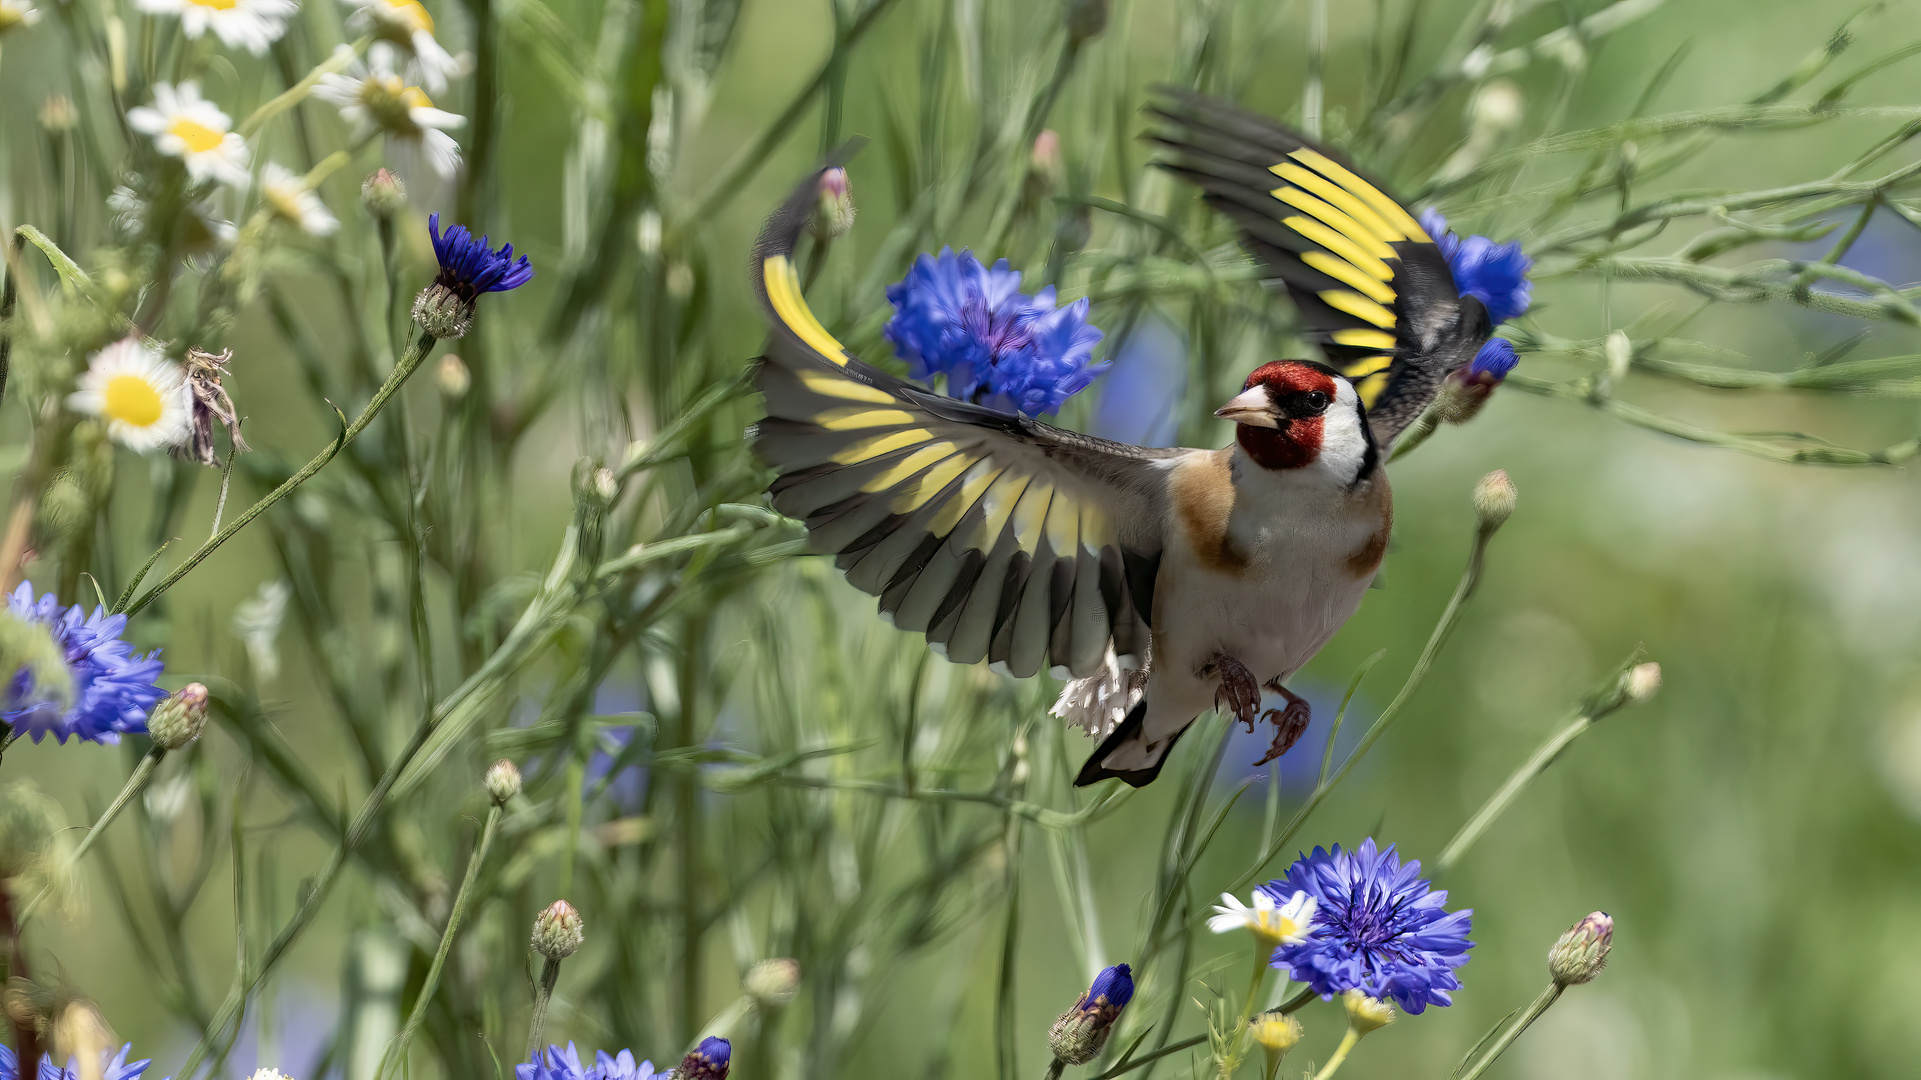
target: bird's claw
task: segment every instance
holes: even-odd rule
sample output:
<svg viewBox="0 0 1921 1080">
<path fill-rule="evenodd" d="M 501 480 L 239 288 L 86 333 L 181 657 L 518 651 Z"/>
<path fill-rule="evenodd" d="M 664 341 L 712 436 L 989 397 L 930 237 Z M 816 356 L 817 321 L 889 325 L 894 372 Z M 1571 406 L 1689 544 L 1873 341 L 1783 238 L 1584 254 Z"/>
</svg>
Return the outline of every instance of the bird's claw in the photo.
<svg viewBox="0 0 1921 1080">
<path fill-rule="evenodd" d="M 1234 720 L 1246 724 L 1250 733 L 1254 730 L 1261 696 L 1260 684 L 1251 671 L 1237 659 L 1222 655 L 1208 667 L 1221 679 L 1215 698 L 1216 709 L 1221 708 L 1224 699 L 1228 713 Z"/>
<path fill-rule="evenodd" d="M 1276 729 L 1273 742 L 1266 754 L 1253 765 L 1257 767 L 1278 759 L 1290 750 L 1306 731 L 1311 717 L 1311 711 L 1308 701 L 1290 696 L 1291 700 L 1283 710 L 1267 710 L 1262 719 L 1274 724 Z"/>
</svg>

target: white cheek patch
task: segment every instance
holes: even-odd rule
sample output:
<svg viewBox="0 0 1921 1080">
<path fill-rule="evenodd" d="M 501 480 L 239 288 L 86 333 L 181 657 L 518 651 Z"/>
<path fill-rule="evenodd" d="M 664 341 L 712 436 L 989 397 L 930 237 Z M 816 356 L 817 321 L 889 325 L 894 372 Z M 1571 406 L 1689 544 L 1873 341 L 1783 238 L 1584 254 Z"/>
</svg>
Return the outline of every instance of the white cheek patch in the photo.
<svg viewBox="0 0 1921 1080">
<path fill-rule="evenodd" d="M 1364 422 L 1359 407 L 1357 394 L 1351 384 L 1337 379 L 1335 400 L 1324 413 L 1323 438 L 1319 461 L 1338 476 L 1356 477 L 1365 460 L 1367 449 L 1367 438 L 1362 426 Z"/>
</svg>

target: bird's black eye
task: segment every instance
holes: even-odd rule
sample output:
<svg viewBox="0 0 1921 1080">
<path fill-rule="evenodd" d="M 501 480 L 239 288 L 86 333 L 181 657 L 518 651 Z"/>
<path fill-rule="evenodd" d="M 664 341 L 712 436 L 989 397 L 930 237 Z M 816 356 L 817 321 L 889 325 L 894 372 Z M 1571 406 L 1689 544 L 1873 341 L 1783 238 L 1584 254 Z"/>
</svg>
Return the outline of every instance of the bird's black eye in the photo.
<svg viewBox="0 0 1921 1080">
<path fill-rule="evenodd" d="M 1309 392 L 1305 396 L 1305 405 L 1314 413 L 1323 412 L 1328 406 L 1331 398 L 1324 392 L 1318 390 Z"/>
</svg>

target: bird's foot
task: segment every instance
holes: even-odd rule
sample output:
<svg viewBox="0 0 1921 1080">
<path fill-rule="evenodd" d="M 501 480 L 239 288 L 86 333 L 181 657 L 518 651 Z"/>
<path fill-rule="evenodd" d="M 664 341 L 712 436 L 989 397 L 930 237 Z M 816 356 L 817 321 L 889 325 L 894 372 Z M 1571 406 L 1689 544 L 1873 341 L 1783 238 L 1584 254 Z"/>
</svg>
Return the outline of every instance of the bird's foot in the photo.
<svg viewBox="0 0 1921 1080">
<path fill-rule="evenodd" d="M 1311 708 L 1308 702 L 1275 681 L 1266 684 L 1267 688 L 1275 691 L 1284 697 L 1287 703 L 1284 709 L 1266 711 L 1262 719 L 1275 725 L 1274 739 L 1267 753 L 1253 765 L 1258 767 L 1279 758 L 1289 751 L 1307 730 L 1311 717 Z"/>
<path fill-rule="evenodd" d="M 1219 677 L 1220 684 L 1215 697 L 1215 706 L 1219 710 L 1225 702 L 1227 712 L 1234 720 L 1246 724 L 1250 733 L 1254 730 L 1261 695 L 1259 682 L 1250 670 L 1237 659 L 1222 653 L 1201 668 L 1202 677 Z"/>
</svg>

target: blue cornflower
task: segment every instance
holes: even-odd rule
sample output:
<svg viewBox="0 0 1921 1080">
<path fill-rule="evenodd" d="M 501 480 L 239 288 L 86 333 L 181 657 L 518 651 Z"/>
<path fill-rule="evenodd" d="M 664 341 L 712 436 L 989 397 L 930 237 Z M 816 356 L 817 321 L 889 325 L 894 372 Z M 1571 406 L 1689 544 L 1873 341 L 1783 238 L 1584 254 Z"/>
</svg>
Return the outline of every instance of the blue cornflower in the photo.
<svg viewBox="0 0 1921 1080">
<path fill-rule="evenodd" d="M 603 1051 L 597 1052 L 594 1065 L 584 1066 L 572 1041 L 564 1049 L 553 1044 L 533 1062 L 516 1065 L 516 1080 L 650 1080 L 668 1075 L 663 1072 L 656 1072 L 650 1061 L 636 1061 L 632 1051 L 624 1049 L 616 1056 Z"/>
<path fill-rule="evenodd" d="M 137 1080 L 150 1064 L 151 1058 L 128 1063 L 127 1059 L 132 1045 L 126 1044 L 114 1056 L 103 1061 L 103 1080 Z M 78 1080 L 77 1060 L 69 1059 L 64 1069 L 56 1066 L 50 1057 L 42 1055 L 37 1073 L 38 1080 Z M 18 1065 L 15 1052 L 10 1048 L 0 1044 L 0 1080 L 18 1080 Z"/>
<path fill-rule="evenodd" d="M 493 251 L 485 234 L 476 240 L 465 225 L 452 225 L 442 234 L 437 213 L 429 216 L 430 233 L 440 270 L 433 283 L 418 295 L 412 313 L 415 322 L 436 338 L 462 338 L 471 327 L 477 298 L 484 293 L 508 291 L 525 284 L 535 275 L 525 254 L 515 261 L 511 243 Z"/>
<path fill-rule="evenodd" d="M 1421 212 L 1420 225 L 1435 239 L 1447 262 L 1459 292 L 1463 295 L 1473 295 L 1484 304 L 1493 323 L 1498 324 L 1526 313 L 1531 303 L 1531 284 L 1527 277 L 1533 261 L 1523 254 L 1519 241 L 1499 245 L 1485 236 L 1473 235 L 1463 239 L 1450 231 L 1444 216 L 1434 209 Z"/>
<path fill-rule="evenodd" d="M 1330 853 L 1319 847 L 1290 866 L 1286 878 L 1261 887 L 1279 899 L 1304 891 L 1318 901 L 1311 934 L 1305 942 L 1277 947 L 1271 964 L 1289 971 L 1291 980 L 1308 984 L 1326 1000 L 1356 987 L 1371 998 L 1396 1000 L 1408 1014 L 1419 1014 L 1429 1005 L 1451 1005 L 1450 991 L 1461 987 L 1453 971 L 1468 961 L 1471 910 L 1445 911 L 1446 891 L 1431 891 L 1429 882 L 1418 877 L 1419 861 L 1400 862 L 1392 845 L 1380 852 L 1370 837 L 1351 853 L 1336 845 Z"/>
<path fill-rule="evenodd" d="M 1085 1064 L 1099 1055 L 1124 1008 L 1132 998 L 1135 988 L 1129 965 L 1123 963 L 1101 970 L 1072 1008 L 1060 1016 L 1050 1028 L 1048 1042 L 1050 1050 L 1058 1061 L 1075 1065 Z"/>
<path fill-rule="evenodd" d="M 1497 383 L 1503 380 L 1518 363 L 1518 357 L 1511 342 L 1499 337 L 1488 340 L 1482 345 L 1466 371 L 1471 379 L 1491 381 Z"/>
<path fill-rule="evenodd" d="M 146 713 L 166 693 L 153 681 L 164 669 L 157 652 L 141 655 L 120 637 L 128 621 L 124 615 L 109 615 L 98 606 L 89 617 L 78 604 L 63 611 L 53 593 L 34 600 L 31 584 L 24 581 L 8 599 L 13 614 L 44 626 L 63 649 L 73 685 L 73 703 L 64 710 L 37 690 L 30 670 L 17 671 L 8 687 L 7 708 L 0 716 L 16 734 L 30 734 L 37 744 L 50 733 L 62 744 L 70 737 L 107 744 L 118 743 L 120 734 L 146 732 Z"/>
<path fill-rule="evenodd" d="M 725 1038 L 709 1037 L 703 1039 L 694 1050 L 684 1057 L 674 1074 L 675 1080 L 726 1080 L 730 1068 L 731 1044 Z"/>
<path fill-rule="evenodd" d="M 1052 285 L 1031 296 L 1020 293 L 1020 277 L 1003 258 L 988 269 L 970 252 L 943 248 L 938 257 L 922 254 L 905 278 L 886 291 L 897 312 L 884 327 L 884 335 L 919 380 L 945 374 L 950 396 L 1030 416 L 1055 413 L 1069 396 L 1086 387 L 1108 365 L 1092 363 L 1092 349 L 1104 335 L 1087 322 L 1088 299 L 1057 308 Z"/>
</svg>

